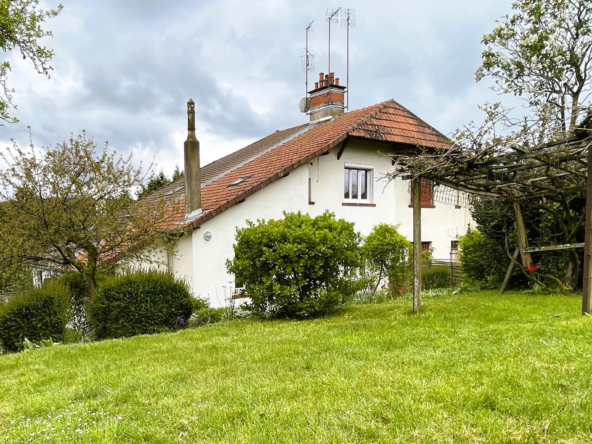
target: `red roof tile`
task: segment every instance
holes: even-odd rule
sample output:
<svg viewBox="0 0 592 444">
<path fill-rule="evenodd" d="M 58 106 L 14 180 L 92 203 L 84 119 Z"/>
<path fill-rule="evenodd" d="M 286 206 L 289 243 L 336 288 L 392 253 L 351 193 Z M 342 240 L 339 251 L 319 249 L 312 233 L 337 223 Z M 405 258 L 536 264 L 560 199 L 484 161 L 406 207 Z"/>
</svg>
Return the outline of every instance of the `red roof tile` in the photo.
<svg viewBox="0 0 592 444">
<path fill-rule="evenodd" d="M 371 140 L 405 144 L 430 148 L 446 148 L 450 146 L 450 140 L 392 99 L 379 104 L 343 114 L 329 121 L 301 126 L 275 133 L 248 147 L 202 168 L 202 188 L 201 193 L 203 214 L 191 222 L 194 228 L 243 200 L 248 196 L 287 174 L 292 170 L 328 151 L 350 136 L 359 137 Z M 184 184 L 182 180 L 173 183 L 153 194 L 160 193 L 181 196 L 184 190 Z M 176 223 L 182 222 L 185 218 L 184 207 L 181 200 L 177 206 Z M 247 180 L 229 188 L 229 185 L 244 176 L 250 176 Z"/>
</svg>

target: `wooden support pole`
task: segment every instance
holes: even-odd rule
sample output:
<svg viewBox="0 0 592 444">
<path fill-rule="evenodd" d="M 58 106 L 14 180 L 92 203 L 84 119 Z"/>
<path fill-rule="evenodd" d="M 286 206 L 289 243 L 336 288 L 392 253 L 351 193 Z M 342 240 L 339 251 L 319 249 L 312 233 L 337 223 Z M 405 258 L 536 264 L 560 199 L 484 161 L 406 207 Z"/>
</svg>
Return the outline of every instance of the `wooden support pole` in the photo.
<svg viewBox="0 0 592 444">
<path fill-rule="evenodd" d="M 592 242 L 591 236 L 592 226 L 592 147 L 589 147 L 588 152 L 588 166 L 587 187 L 586 210 L 585 236 L 584 259 L 583 294 L 582 303 L 582 313 L 583 315 L 591 313 L 592 289 Z"/>
<path fill-rule="evenodd" d="M 515 261 L 521 249 L 517 248 L 516 248 L 514 253 L 513 256 L 513 261 L 512 259 L 508 268 L 507 272 L 501 287 L 500 290 L 500 294 L 503 294 L 505 291 L 510 278 L 515 264 L 514 260 Z"/>
<path fill-rule="evenodd" d="M 528 244 L 525 227 L 522 214 L 519 203 L 515 199 L 513 202 L 516 218 L 516 230 L 518 241 L 518 247 L 519 247 L 522 260 L 523 267 L 526 268 L 530 267 L 532 264 L 532 259 L 531 254 L 525 251 L 528 247 Z"/>
<path fill-rule="evenodd" d="M 421 272 L 422 252 L 421 229 L 421 203 L 422 199 L 421 190 L 421 177 L 413 179 L 412 185 L 413 191 L 413 310 L 414 314 L 418 314 L 420 312 L 421 304 L 421 289 L 422 285 Z"/>
</svg>

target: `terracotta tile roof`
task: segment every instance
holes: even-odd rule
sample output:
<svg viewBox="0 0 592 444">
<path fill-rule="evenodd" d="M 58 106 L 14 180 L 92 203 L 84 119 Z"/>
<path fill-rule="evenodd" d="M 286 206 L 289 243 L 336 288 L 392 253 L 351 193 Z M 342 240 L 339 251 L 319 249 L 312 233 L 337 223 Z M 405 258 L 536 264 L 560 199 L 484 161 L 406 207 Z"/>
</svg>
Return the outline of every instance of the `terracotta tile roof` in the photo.
<svg viewBox="0 0 592 444">
<path fill-rule="evenodd" d="M 392 99 L 376 105 L 343 114 L 329 121 L 304 125 L 277 132 L 247 147 L 202 168 L 202 188 L 201 193 L 203 214 L 190 223 L 195 228 L 234 205 L 293 170 L 335 147 L 349 136 L 359 137 L 371 140 L 382 141 L 434 148 L 446 148 L 450 146 L 450 140 Z M 146 201 L 156 199 L 164 193 L 169 198 L 180 197 L 179 205 L 176 205 L 176 215 L 172 218 L 179 224 L 185 217 L 183 201 L 184 183 L 182 179 L 172 183 L 147 197 Z M 228 186 L 246 175 L 251 177 L 235 186 Z"/>
</svg>

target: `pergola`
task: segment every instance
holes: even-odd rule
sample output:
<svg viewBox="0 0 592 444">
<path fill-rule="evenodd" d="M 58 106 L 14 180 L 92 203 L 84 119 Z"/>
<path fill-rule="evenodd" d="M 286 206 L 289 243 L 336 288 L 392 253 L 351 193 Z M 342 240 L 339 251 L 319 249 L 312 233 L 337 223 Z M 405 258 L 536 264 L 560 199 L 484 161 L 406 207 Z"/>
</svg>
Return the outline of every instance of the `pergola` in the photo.
<svg viewBox="0 0 592 444">
<path fill-rule="evenodd" d="M 584 264 L 582 314 L 591 313 L 592 288 L 591 235 L 592 223 L 592 148 L 592 113 L 575 130 L 570 137 L 526 149 L 515 145 L 493 150 L 477 150 L 478 154 L 472 155 L 465 153 L 461 156 L 453 149 L 445 151 L 424 150 L 419 156 L 424 156 L 425 162 L 418 160 L 418 151 L 392 154 L 395 170 L 392 175 L 412 180 L 414 237 L 413 241 L 414 273 L 414 287 L 413 308 L 415 313 L 420 312 L 421 298 L 421 211 L 422 177 L 445 189 L 457 193 L 451 200 L 458 199 L 459 192 L 482 196 L 511 198 L 516 218 L 516 231 L 518 245 L 502 288 L 502 293 L 510 276 L 514 262 L 520 253 L 524 268 L 532 265 L 531 252 L 578 248 L 584 248 Z M 585 230 L 585 244 L 553 245 L 529 249 L 520 203 L 524 199 L 549 197 L 556 193 L 580 193 L 586 187 Z"/>
</svg>

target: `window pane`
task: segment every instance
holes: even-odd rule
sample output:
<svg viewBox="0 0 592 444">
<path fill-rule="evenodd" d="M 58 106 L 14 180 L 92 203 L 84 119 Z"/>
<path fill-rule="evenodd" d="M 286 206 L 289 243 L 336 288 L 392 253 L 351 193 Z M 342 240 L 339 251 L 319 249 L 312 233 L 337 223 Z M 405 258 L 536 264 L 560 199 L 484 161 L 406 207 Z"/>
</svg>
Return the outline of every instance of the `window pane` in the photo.
<svg viewBox="0 0 592 444">
<path fill-rule="evenodd" d="M 362 170 L 361 173 L 360 177 L 361 195 L 361 199 L 368 199 L 367 186 L 367 181 L 368 173 L 366 170 Z"/>
<path fill-rule="evenodd" d="M 344 197 L 345 199 L 349 199 L 350 195 L 349 190 L 349 171 L 351 170 L 345 169 L 344 172 Z"/>
<path fill-rule="evenodd" d="M 358 170 L 351 170 L 351 178 L 352 188 L 351 193 L 352 199 L 358 199 Z"/>
</svg>

